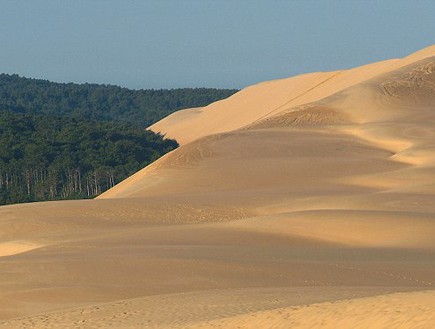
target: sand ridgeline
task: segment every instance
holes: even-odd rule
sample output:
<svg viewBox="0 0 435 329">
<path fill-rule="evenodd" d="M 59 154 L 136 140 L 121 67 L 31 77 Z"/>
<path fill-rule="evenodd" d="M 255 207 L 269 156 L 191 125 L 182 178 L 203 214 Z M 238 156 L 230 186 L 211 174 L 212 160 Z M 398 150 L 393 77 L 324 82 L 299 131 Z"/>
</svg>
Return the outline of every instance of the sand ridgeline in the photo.
<svg viewBox="0 0 435 329">
<path fill-rule="evenodd" d="M 100 327 L 199 328 L 290 328 L 324 327 L 361 328 L 430 328 L 434 327 L 435 242 L 435 45 L 402 59 L 390 60 L 342 71 L 316 73 L 262 83 L 243 90 L 229 98 L 203 108 L 179 111 L 149 128 L 180 140 L 181 146 L 94 200 L 48 202 L 0 207 L 0 328 Z"/>
</svg>

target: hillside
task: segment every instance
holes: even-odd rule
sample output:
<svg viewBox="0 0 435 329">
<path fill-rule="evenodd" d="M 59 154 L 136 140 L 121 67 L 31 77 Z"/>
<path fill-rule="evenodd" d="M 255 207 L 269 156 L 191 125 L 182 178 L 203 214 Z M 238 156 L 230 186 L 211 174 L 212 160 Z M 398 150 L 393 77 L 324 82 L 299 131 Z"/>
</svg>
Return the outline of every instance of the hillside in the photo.
<svg viewBox="0 0 435 329">
<path fill-rule="evenodd" d="M 277 327 L 344 326 L 365 328 L 375 325 L 408 326 L 430 328 L 434 322 L 435 220 L 435 45 L 404 58 L 380 62 L 348 70 L 307 74 L 287 79 L 262 83 L 245 89 L 224 100 L 202 108 L 176 112 L 149 128 L 180 140 L 180 146 L 93 200 L 48 202 L 0 207 L 0 254 L 2 262 L 0 304 L 0 327 L 15 328 L 26 326 L 128 327 L 183 328 L 252 328 L 270 323 Z"/>
<path fill-rule="evenodd" d="M 201 88 L 162 90 L 131 90 L 115 86 L 90 84 L 56 83 L 44 80 L 26 78 L 15 75 L 0 74 L 0 205 L 5 204 L 62 199 L 74 199 L 95 197 L 147 165 L 179 144 L 172 141 L 163 141 L 161 136 L 148 132 L 142 132 L 144 128 L 178 109 L 189 107 L 203 106 L 233 94 L 236 90 Z"/>
</svg>

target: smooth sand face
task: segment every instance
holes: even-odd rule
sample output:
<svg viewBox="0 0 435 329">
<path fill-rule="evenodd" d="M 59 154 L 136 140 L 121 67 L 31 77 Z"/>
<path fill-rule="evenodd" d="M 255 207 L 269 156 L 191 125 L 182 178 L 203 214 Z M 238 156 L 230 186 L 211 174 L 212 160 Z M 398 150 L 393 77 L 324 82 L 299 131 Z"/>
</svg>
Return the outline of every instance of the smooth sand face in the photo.
<svg viewBox="0 0 435 329">
<path fill-rule="evenodd" d="M 227 99 L 204 108 L 178 112 L 152 127 L 165 126 L 168 136 L 182 136 L 182 146 L 118 185 L 95 200 L 50 202 L 0 207 L 0 327 L 85 327 L 230 328 L 335 326 L 354 327 L 382 326 L 431 328 L 433 323 L 435 272 L 435 132 L 434 46 L 403 59 L 380 62 L 346 71 L 312 74 L 255 85 Z"/>
<path fill-rule="evenodd" d="M 9 256 L 18 254 L 32 250 L 42 247 L 41 245 L 27 241 L 10 241 L 8 242 L 4 242 L 0 244 L 0 257 L 5 256 Z"/>
<path fill-rule="evenodd" d="M 429 328 L 435 321 L 435 309 L 430 306 L 435 304 L 435 291 L 428 292 L 405 293 L 343 301 L 332 303 L 313 304 L 308 306 L 291 307 L 269 311 L 257 312 L 231 317 L 221 320 L 216 320 L 196 323 L 186 327 L 194 328 L 235 328 L 239 327 L 248 328 L 328 328 L 332 329 L 339 328 L 367 328 L 368 324 L 370 328 Z"/>
</svg>

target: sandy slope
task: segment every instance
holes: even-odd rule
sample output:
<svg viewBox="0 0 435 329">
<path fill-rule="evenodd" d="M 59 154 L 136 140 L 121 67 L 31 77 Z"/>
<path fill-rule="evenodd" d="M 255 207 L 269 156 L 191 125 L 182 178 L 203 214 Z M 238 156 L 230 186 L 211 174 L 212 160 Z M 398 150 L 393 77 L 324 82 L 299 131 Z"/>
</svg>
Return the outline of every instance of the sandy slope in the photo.
<svg viewBox="0 0 435 329">
<path fill-rule="evenodd" d="M 367 327 L 368 323 L 393 327 L 433 327 L 435 256 L 435 54 L 433 46 L 402 59 L 386 61 L 344 71 L 311 74 L 255 85 L 227 99 L 204 108 L 177 112 L 150 128 L 163 127 L 168 136 L 180 136 L 184 145 L 121 183 L 95 200 L 51 202 L 0 207 L 0 325 L 6 328 L 23 327 L 139 327 L 271 327 L 334 325 Z"/>
<path fill-rule="evenodd" d="M 256 328 L 260 327 L 271 328 L 362 328 L 411 328 L 431 329 L 435 322 L 435 310 L 432 306 L 435 302 L 435 290 L 430 292 L 408 293 L 358 299 L 332 303 L 313 304 L 308 306 L 294 307 L 269 311 L 258 312 L 236 316 L 221 320 L 209 321 L 192 325 L 193 328 Z"/>
</svg>

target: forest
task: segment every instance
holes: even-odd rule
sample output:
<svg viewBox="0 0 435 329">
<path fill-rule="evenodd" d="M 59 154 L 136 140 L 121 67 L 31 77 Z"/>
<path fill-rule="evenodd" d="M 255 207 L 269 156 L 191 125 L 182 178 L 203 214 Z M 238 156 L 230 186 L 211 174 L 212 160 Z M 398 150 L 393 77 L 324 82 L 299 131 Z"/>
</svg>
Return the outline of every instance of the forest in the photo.
<svg viewBox="0 0 435 329">
<path fill-rule="evenodd" d="M 1 112 L 0 120 L 0 204 L 62 199 L 92 198 L 98 195 L 178 146 L 175 140 L 164 139 L 161 135 L 123 123 L 91 121 L 75 118 Z"/>
<path fill-rule="evenodd" d="M 171 113 L 180 109 L 205 106 L 215 101 L 226 98 L 238 91 L 234 89 L 196 88 L 149 90 L 134 90 L 110 85 L 63 83 L 56 83 L 45 80 L 27 78 L 16 75 L 0 74 L 0 111 L 8 111 L 16 113 L 24 113 L 66 116 L 86 119 L 110 121 L 122 121 L 144 128 L 158 121 Z"/>
<path fill-rule="evenodd" d="M 164 90 L 131 90 L 115 86 L 90 84 L 54 83 L 49 81 L 24 78 L 14 75 L 0 74 L 0 205 L 25 202 L 67 199 L 92 198 L 100 194 L 178 146 L 176 141 L 143 129 L 180 108 L 203 106 L 209 103 L 229 96 L 237 91 L 200 88 Z"/>
</svg>

